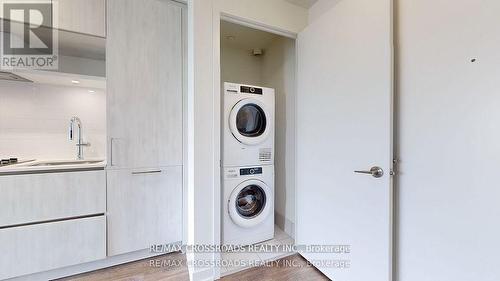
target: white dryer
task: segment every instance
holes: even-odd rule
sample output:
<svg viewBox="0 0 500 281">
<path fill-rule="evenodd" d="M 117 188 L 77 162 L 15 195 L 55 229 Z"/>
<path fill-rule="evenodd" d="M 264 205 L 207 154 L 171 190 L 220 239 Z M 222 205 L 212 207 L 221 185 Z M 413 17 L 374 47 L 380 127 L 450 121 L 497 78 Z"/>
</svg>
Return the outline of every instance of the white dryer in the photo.
<svg viewBox="0 0 500 281">
<path fill-rule="evenodd" d="M 223 129 L 222 149 L 223 159 L 223 166 L 274 165 L 275 113 L 275 93 L 274 89 L 254 86 L 230 83 L 225 82 L 224 85 L 224 108 L 222 129 Z"/>
<path fill-rule="evenodd" d="M 248 167 L 236 167 L 224 168 L 222 208 L 222 243 L 225 245 L 250 245 L 274 238 L 274 166 L 250 166 Z"/>
</svg>

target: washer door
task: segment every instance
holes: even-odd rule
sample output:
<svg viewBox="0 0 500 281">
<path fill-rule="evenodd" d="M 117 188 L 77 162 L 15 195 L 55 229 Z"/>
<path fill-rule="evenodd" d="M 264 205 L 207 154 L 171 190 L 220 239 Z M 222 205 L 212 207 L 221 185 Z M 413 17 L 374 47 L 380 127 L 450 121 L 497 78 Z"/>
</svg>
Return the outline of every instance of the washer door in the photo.
<svg viewBox="0 0 500 281">
<path fill-rule="evenodd" d="M 231 132 L 237 140 L 244 144 L 251 145 L 255 145 L 264 141 L 268 136 L 270 129 L 265 106 L 261 101 L 254 99 L 243 99 L 234 106 L 229 117 L 229 125 Z"/>
<path fill-rule="evenodd" d="M 270 189 L 264 182 L 257 180 L 248 180 L 238 185 L 232 192 L 228 201 L 228 206 L 229 214 L 234 223 L 245 228 L 253 227 L 263 222 L 269 215 L 272 204 L 273 197 Z"/>
</svg>

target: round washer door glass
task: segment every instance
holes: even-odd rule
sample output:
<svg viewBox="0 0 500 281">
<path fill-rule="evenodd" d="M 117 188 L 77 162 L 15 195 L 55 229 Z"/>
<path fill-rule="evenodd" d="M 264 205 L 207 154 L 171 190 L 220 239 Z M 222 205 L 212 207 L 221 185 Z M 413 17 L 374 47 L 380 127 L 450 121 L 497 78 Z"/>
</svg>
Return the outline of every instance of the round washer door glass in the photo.
<svg viewBox="0 0 500 281">
<path fill-rule="evenodd" d="M 259 215 L 265 207 L 266 203 L 266 194 L 264 190 L 260 186 L 252 184 L 245 187 L 238 193 L 236 200 L 236 209 L 239 215 L 244 218 L 249 219 L 253 218 Z"/>
<path fill-rule="evenodd" d="M 236 118 L 236 125 L 238 132 L 242 135 L 246 137 L 256 137 L 260 136 L 265 132 L 266 128 L 266 118 L 264 110 L 258 105 L 253 103 L 248 103 L 250 104 L 246 104 L 239 109 Z"/>
</svg>

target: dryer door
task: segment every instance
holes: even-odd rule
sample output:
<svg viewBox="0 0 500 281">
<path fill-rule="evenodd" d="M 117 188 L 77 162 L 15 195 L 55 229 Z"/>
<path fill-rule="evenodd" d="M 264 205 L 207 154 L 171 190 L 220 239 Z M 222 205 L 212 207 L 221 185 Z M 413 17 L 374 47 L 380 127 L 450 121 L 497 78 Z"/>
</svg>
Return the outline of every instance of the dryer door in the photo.
<svg viewBox="0 0 500 281">
<path fill-rule="evenodd" d="M 269 215 L 271 211 L 274 199 L 272 191 L 265 183 L 259 180 L 248 180 L 238 185 L 233 191 L 228 201 L 228 206 L 229 214 L 234 223 L 242 227 L 253 227 L 263 222 Z"/>
<path fill-rule="evenodd" d="M 250 99 L 244 99 L 238 102 L 233 108 L 229 117 L 229 125 L 231 132 L 237 140 L 246 145 L 256 145 L 263 142 L 268 136 L 271 129 L 271 125 L 269 121 L 269 115 L 264 104 L 259 100 L 248 98 Z"/>
</svg>

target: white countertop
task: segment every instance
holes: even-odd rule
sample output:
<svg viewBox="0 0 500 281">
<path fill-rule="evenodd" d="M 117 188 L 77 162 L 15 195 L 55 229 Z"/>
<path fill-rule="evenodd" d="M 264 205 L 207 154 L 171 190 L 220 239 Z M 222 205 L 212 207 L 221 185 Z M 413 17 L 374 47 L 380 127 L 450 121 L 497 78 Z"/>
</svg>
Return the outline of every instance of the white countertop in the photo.
<svg viewBox="0 0 500 281">
<path fill-rule="evenodd" d="M 70 159 L 37 159 L 35 160 L 29 160 L 22 163 L 9 165 L 0 167 L 0 175 L 7 174 L 14 174 L 33 173 L 49 171 L 71 171 L 99 169 L 104 169 L 106 166 L 106 161 L 103 159 L 86 159 L 82 160 Z M 56 165 L 44 165 L 44 163 L 59 163 Z M 86 163 L 88 162 L 96 162 L 94 163 Z"/>
</svg>

